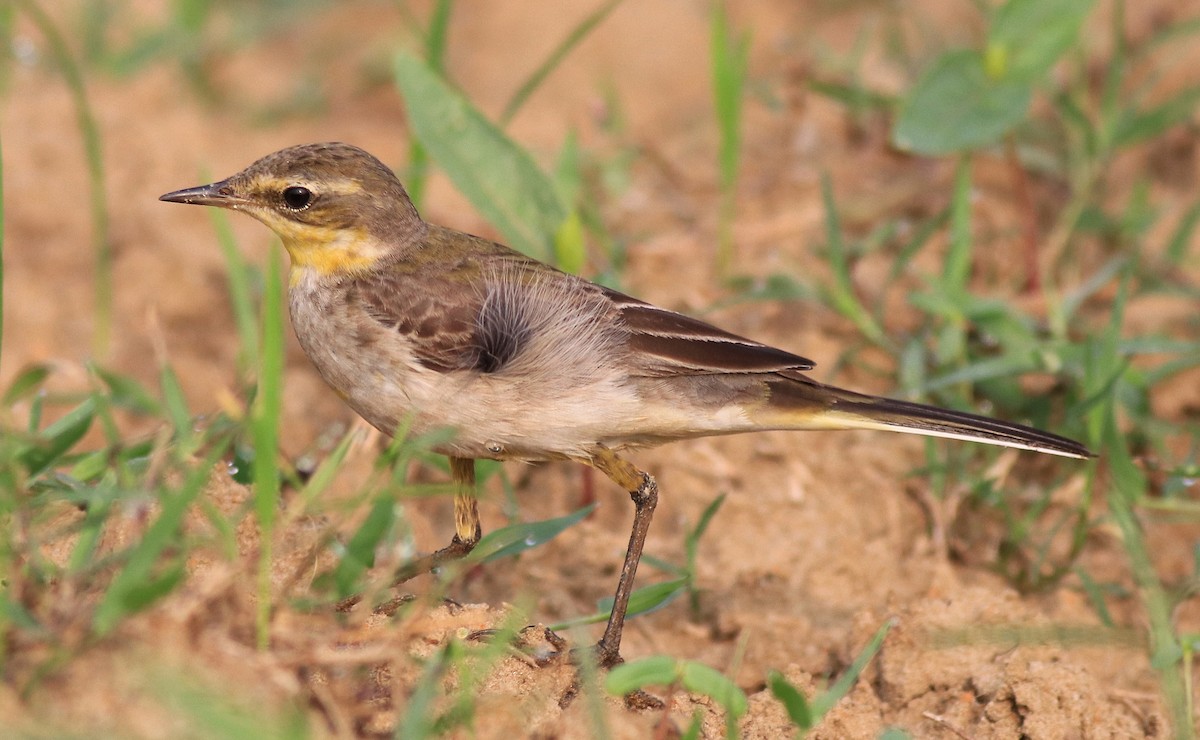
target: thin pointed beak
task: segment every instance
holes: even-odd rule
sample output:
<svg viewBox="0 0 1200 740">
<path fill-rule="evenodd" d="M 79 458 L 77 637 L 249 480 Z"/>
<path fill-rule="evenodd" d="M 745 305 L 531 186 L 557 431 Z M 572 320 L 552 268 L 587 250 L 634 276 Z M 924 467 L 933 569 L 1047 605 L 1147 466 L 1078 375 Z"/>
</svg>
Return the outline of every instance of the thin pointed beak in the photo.
<svg viewBox="0 0 1200 740">
<path fill-rule="evenodd" d="M 224 180 L 210 184 L 174 191 L 160 196 L 159 200 L 164 201 L 200 205 L 206 205 L 229 208 L 244 204 L 248 200 L 235 193 L 228 180 Z"/>
</svg>

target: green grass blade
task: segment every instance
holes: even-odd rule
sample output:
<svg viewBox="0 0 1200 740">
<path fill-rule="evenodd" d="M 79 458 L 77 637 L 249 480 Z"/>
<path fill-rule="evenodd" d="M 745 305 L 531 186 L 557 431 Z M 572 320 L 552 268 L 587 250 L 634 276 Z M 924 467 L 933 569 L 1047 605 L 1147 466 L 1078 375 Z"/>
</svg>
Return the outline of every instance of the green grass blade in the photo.
<svg viewBox="0 0 1200 740">
<path fill-rule="evenodd" d="M 944 263 L 941 286 L 945 292 L 954 297 L 965 295 L 972 265 L 971 204 L 971 168 L 969 156 L 964 155 L 960 159 L 956 170 L 950 218 L 950 247 Z"/>
<path fill-rule="evenodd" d="M 93 229 L 93 247 L 95 255 L 95 319 L 93 349 L 97 356 L 102 356 L 107 351 L 112 318 L 112 246 L 109 238 L 108 215 L 103 158 L 99 128 L 88 99 L 83 73 L 71 52 L 67 42 L 53 21 L 34 0 L 17 0 L 18 5 L 23 8 L 45 38 L 50 48 L 51 55 L 60 69 L 70 91 L 85 152 L 88 168 L 89 200 Z"/>
<path fill-rule="evenodd" d="M 89 499 L 83 521 L 79 524 L 77 537 L 66 565 L 66 572 L 73 575 L 83 572 L 94 562 L 98 546 L 112 509 L 108 500 L 102 500 L 93 494 Z"/>
<path fill-rule="evenodd" d="M 173 426 L 176 440 L 181 452 L 185 455 L 191 453 L 191 441 L 193 437 L 193 420 L 179 378 L 170 365 L 164 362 L 160 370 L 160 386 L 163 399 L 163 407 L 165 414 Z"/>
<path fill-rule="evenodd" d="M 1128 265 L 1128 258 L 1124 256 L 1118 256 L 1108 261 L 1082 282 L 1065 295 L 1061 301 L 1061 311 L 1065 319 L 1073 316 L 1086 300 L 1094 296 L 1120 273 Z"/>
<path fill-rule="evenodd" d="M 670 686 L 678 684 L 690 692 L 707 696 L 725 711 L 727 722 L 727 733 L 729 737 L 736 737 L 736 721 L 748 710 L 748 701 L 743 691 L 728 677 L 706 664 L 690 660 L 681 660 L 665 656 L 652 656 L 615 666 L 606 677 L 605 688 L 611 694 L 621 696 L 649 686 Z"/>
<path fill-rule="evenodd" d="M 238 330 L 240 345 L 238 353 L 239 371 L 243 374 L 251 368 L 257 367 L 259 343 L 256 313 L 254 307 L 251 270 L 238 249 L 236 240 L 225 211 L 217 208 L 207 208 L 217 239 L 227 266 L 226 272 L 235 321 Z"/>
<path fill-rule="evenodd" d="M 5 210 L 3 180 L 4 169 L 3 164 L 3 149 L 2 138 L 0 138 L 0 351 L 3 347 L 4 301 L 4 245 L 5 223 L 4 214 Z M 2 367 L 2 354 L 0 354 L 0 367 Z"/>
<path fill-rule="evenodd" d="M 279 248 L 272 248 L 265 277 L 262 313 L 262 338 L 261 363 L 254 409 L 251 422 L 255 451 L 253 470 L 254 476 L 254 506 L 261 528 L 259 573 L 259 605 L 256 624 L 259 648 L 266 648 L 270 603 L 270 583 L 271 539 L 279 504 L 280 478 L 277 456 L 283 380 L 284 342 L 282 263 Z"/>
<path fill-rule="evenodd" d="M 574 48 L 620 4 L 624 0 L 609 0 L 587 16 L 569 32 L 550 54 L 518 88 L 506 104 L 499 118 L 500 127 L 505 127 L 537 88 Z"/>
<path fill-rule="evenodd" d="M 1181 265 L 1189 248 L 1196 241 L 1192 238 L 1196 232 L 1196 228 L 1200 221 L 1200 201 L 1197 201 L 1188 209 L 1180 219 L 1179 223 L 1165 251 L 1166 258 L 1172 265 Z"/>
<path fill-rule="evenodd" d="M 139 541 L 131 550 L 124 566 L 109 585 L 93 617 L 93 629 L 99 635 L 107 634 L 125 617 L 144 608 L 158 598 L 168 593 L 182 575 L 183 561 L 179 560 L 161 569 L 156 568 L 164 553 L 178 544 L 179 532 L 186 510 L 204 488 L 214 463 L 224 453 L 225 444 L 214 445 L 204 461 L 192 469 L 179 490 L 161 497 L 161 511 Z"/>
<path fill-rule="evenodd" d="M 622 696 L 647 686 L 672 685 L 678 678 L 678 661 L 670 656 L 659 655 L 628 661 L 611 669 L 605 680 L 606 690 L 613 695 Z"/>
<path fill-rule="evenodd" d="M 408 697 L 408 703 L 400 718 L 400 722 L 395 731 L 395 738 L 419 740 L 437 735 L 435 728 L 437 713 L 437 702 L 443 691 L 443 677 L 461 654 L 462 649 L 458 642 L 452 640 L 432 656 L 427 663 L 421 677 Z"/>
<path fill-rule="evenodd" d="M 652 612 L 667 605 L 682 593 L 683 593 L 690 579 L 686 576 L 636 589 L 631 595 L 626 615 L 630 617 Z M 595 613 L 552 625 L 551 629 L 557 631 L 579 626 L 607 621 L 611 613 L 614 600 L 613 597 L 607 597 L 599 601 L 598 609 Z"/>
<path fill-rule="evenodd" d="M 109 401 L 115 406 L 131 412 L 147 416 L 159 416 L 162 411 L 161 404 L 144 386 L 131 376 L 111 371 L 91 363 L 89 368 L 101 381 L 107 388 Z"/>
<path fill-rule="evenodd" d="M 398 56 L 395 65 L 396 79 L 404 98 L 411 127 L 431 156 L 471 202 L 501 233 L 512 246 L 533 257 L 547 261 L 553 261 L 553 238 L 569 215 L 568 208 L 561 201 L 551 179 L 538 168 L 532 157 L 483 116 L 469 101 L 452 89 L 424 62 L 406 53 Z"/>
<path fill-rule="evenodd" d="M 726 494 L 720 494 L 704 509 L 694 528 L 685 535 L 685 551 L 689 569 L 694 571 L 694 565 L 698 549 L 699 542 L 707 530 L 716 514 L 726 499 Z"/>
<path fill-rule="evenodd" d="M 821 182 L 823 203 L 826 215 L 826 234 L 830 265 L 833 272 L 833 282 L 826 290 L 829 301 L 835 309 L 854 323 L 861 333 L 873 342 L 882 346 L 889 346 L 889 341 L 882 329 L 859 299 L 854 289 L 847 247 L 844 240 L 830 179 L 827 174 L 823 174 Z"/>
<path fill-rule="evenodd" d="M 306 505 L 310 504 L 325 491 L 333 481 L 345 458 L 358 436 L 357 432 L 351 428 L 343 437 L 331 453 L 323 460 L 304 485 L 301 496 Z"/>
<path fill-rule="evenodd" d="M 40 444 L 25 450 L 20 457 L 30 477 L 38 475 L 56 464 L 64 454 L 80 441 L 87 432 L 96 416 L 98 404 L 94 397 L 88 397 L 65 415 L 50 425 L 38 435 Z"/>
<path fill-rule="evenodd" d="M 1180 670 L 1190 670 L 1190 666 L 1181 665 L 1182 652 L 1172 624 L 1172 607 L 1151 561 L 1143 531 L 1132 509 L 1147 489 L 1147 483 L 1126 449 L 1124 436 L 1117 427 L 1115 403 L 1110 400 L 1105 413 L 1105 439 L 1106 455 L 1112 476 L 1108 499 L 1110 513 L 1122 533 L 1122 542 L 1148 618 L 1152 648 L 1151 667 L 1158 672 L 1162 691 L 1172 723 L 1173 738 L 1193 738 L 1194 732 Z"/>
<path fill-rule="evenodd" d="M 37 364 L 24 368 L 12 382 L 0 400 L 0 404 L 6 407 L 33 396 L 41 391 L 45 380 L 49 377 L 51 370 L 50 366 L 46 364 Z"/>
<path fill-rule="evenodd" d="M 713 4 L 710 43 L 714 103 L 719 135 L 718 156 L 718 168 L 721 197 L 718 227 L 717 270 L 723 276 L 728 275 L 733 259 L 733 241 L 732 228 L 736 199 L 736 184 L 740 158 L 742 113 L 749 46 L 749 33 L 735 33 L 731 26 L 724 0 L 719 0 Z"/>
<path fill-rule="evenodd" d="M 780 673 L 774 670 L 769 673 L 767 682 L 772 695 L 781 702 L 791 722 L 801 730 L 806 731 L 812 727 L 814 723 L 812 710 L 805 696 Z"/>
<path fill-rule="evenodd" d="M 881 647 L 886 636 L 895 623 L 890 619 L 880 627 L 868 643 L 846 670 L 830 688 L 812 701 L 811 708 L 814 723 L 819 721 L 837 702 L 847 695 L 869 662 L 877 653 Z"/>
<path fill-rule="evenodd" d="M 722 188 L 731 188 L 736 179 L 739 159 L 741 116 L 749 43 L 749 37 L 747 33 L 736 34 L 731 27 L 724 1 L 713 4 L 713 12 L 710 43 L 711 47 L 713 88 L 720 139 L 718 163 Z"/>
<path fill-rule="evenodd" d="M 445 60 L 449 28 L 454 6 L 453 0 L 438 0 L 433 12 L 425 39 L 425 45 L 426 61 L 434 71 L 440 74 L 445 74 Z"/>
<path fill-rule="evenodd" d="M 424 35 L 425 59 L 431 69 L 440 75 L 445 76 L 445 54 L 447 47 L 448 31 L 453 9 L 453 0 L 439 0 L 434 8 L 428 30 Z M 418 137 L 411 137 L 409 144 L 408 165 L 405 170 L 405 186 L 411 200 L 418 209 L 422 207 L 429 169 L 429 155 Z"/>
<path fill-rule="evenodd" d="M 493 531 L 482 537 L 470 554 L 466 557 L 467 562 L 477 563 L 490 562 L 501 558 L 513 556 L 549 541 L 566 529 L 581 521 L 595 509 L 595 503 L 565 516 L 543 521 L 515 524 Z"/>
<path fill-rule="evenodd" d="M 363 591 L 361 576 L 374 565 L 376 548 L 392 528 L 395 518 L 395 503 L 391 496 L 384 494 L 376 500 L 366 518 L 346 544 L 341 558 L 330 576 L 338 599 L 342 599 L 352 594 Z"/>
<path fill-rule="evenodd" d="M 736 738 L 736 721 L 745 714 L 748 708 L 748 701 L 744 693 L 731 679 L 715 669 L 697 661 L 683 661 L 680 674 L 680 682 L 687 691 L 709 697 L 726 711 L 727 737 Z"/>
<path fill-rule="evenodd" d="M 1095 581 L 1083 567 L 1077 565 L 1073 569 L 1080 580 L 1082 589 L 1087 597 L 1103 626 L 1115 629 L 1116 625 L 1105 602 L 1105 593 L 1103 587 Z"/>
<path fill-rule="evenodd" d="M 1125 110 L 1118 116 L 1112 136 L 1111 145 L 1115 148 L 1122 149 L 1162 136 L 1167 129 L 1192 119 L 1200 100 L 1200 84 L 1176 93 L 1166 102 L 1143 111 Z"/>
</svg>

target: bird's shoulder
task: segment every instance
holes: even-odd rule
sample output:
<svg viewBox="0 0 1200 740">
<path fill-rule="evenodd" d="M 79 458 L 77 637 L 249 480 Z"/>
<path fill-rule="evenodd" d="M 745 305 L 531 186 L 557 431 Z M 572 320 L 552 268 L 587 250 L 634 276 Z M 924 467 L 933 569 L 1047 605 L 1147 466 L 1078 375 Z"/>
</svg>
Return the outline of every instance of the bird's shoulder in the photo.
<svg viewBox="0 0 1200 740">
<path fill-rule="evenodd" d="M 346 297 L 371 319 L 403 337 L 417 361 L 429 369 L 445 372 L 460 370 L 494 371 L 519 351 L 520 327 L 514 325 L 510 302 L 497 306 L 497 294 L 520 299 L 534 285 L 564 284 L 563 292 L 571 277 L 503 245 L 482 238 L 432 225 L 420 246 L 354 276 L 345 286 Z"/>
</svg>

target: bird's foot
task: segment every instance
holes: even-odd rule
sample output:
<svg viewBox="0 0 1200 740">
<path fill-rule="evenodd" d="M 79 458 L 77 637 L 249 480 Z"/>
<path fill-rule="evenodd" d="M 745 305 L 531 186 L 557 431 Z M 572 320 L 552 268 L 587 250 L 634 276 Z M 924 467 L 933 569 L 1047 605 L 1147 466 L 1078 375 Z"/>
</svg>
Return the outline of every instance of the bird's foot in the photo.
<svg viewBox="0 0 1200 740">
<path fill-rule="evenodd" d="M 393 588 L 399 586 L 415 577 L 428 573 L 445 564 L 462 558 L 472 551 L 480 538 L 479 530 L 471 540 L 463 540 L 456 534 L 450 544 L 430 554 L 408 561 L 397 570 L 392 584 Z M 334 608 L 337 612 L 348 612 L 362 600 L 362 594 L 355 594 L 337 603 Z M 402 600 L 407 597 L 397 597 Z"/>
<path fill-rule="evenodd" d="M 509 645 L 517 655 L 535 667 L 544 667 L 556 662 L 566 653 L 566 640 L 544 625 L 530 625 L 511 635 Z M 476 642 L 491 642 L 503 633 L 499 629 L 484 629 L 468 633 L 466 640 Z"/>
</svg>

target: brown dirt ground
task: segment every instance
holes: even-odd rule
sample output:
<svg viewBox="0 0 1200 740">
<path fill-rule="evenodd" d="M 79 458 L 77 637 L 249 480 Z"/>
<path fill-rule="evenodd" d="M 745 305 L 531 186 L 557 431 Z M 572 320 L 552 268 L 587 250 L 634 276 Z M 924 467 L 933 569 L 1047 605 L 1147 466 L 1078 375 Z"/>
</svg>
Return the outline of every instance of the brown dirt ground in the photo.
<svg viewBox="0 0 1200 740">
<path fill-rule="evenodd" d="M 847 666 L 885 619 L 897 624 L 862 681 L 824 720 L 815 737 L 872 737 L 892 725 L 919 737 L 1042 738 L 1166 736 L 1167 726 L 1145 650 L 1109 643 L 974 638 L 943 646 L 933 636 L 983 625 L 1062 628 L 1099 624 L 1073 575 L 1051 592 L 1022 596 L 991 570 L 997 539 L 985 516 L 933 498 L 926 480 L 910 473 L 923 462 L 921 443 L 899 435 L 767 434 L 683 443 L 635 456 L 660 482 L 664 494 L 646 552 L 680 562 L 685 532 L 716 494 L 730 494 L 699 552 L 703 613 L 694 619 L 682 601 L 628 625 L 624 655 L 669 654 L 730 671 L 751 698 L 745 737 L 779 737 L 789 730 L 783 711 L 764 689 L 765 675 L 776 668 L 810 694 Z M 363 82 L 405 35 L 392 5 L 355 1 L 233 52 L 214 69 L 226 106 L 203 105 L 168 64 L 122 79 L 93 75 L 88 92 L 101 126 L 116 269 L 115 330 L 103 363 L 152 383 L 163 352 L 178 371 L 195 410 L 211 410 L 235 382 L 235 336 L 221 256 L 204 212 L 157 203 L 159 193 L 233 172 L 263 153 L 304 141 L 340 139 L 358 143 L 396 166 L 405 161 L 407 136 L 401 103 L 390 85 Z M 451 637 L 498 624 L 518 602 L 534 622 L 549 623 L 588 612 L 612 588 L 632 513 L 626 497 L 600 483 L 595 516 L 519 560 L 481 568 L 447 593 L 462 606 L 423 602 L 400 619 L 279 610 L 268 652 L 253 649 L 253 585 L 244 564 L 197 557 L 185 588 L 39 683 L 28 696 L 0 688 L 0 714 L 23 727 L 169 738 L 187 731 L 189 714 L 171 703 L 159 683 L 186 681 L 260 717 L 299 705 L 320 735 L 389 734 L 420 670 L 410 656 L 426 656 Z M 510 132 L 548 161 L 570 129 L 600 153 L 630 141 L 639 148 L 628 188 L 604 208 L 610 230 L 629 243 L 626 289 L 655 302 L 696 313 L 724 296 L 710 265 L 715 232 L 714 141 L 708 84 L 706 3 L 626 3 L 553 75 L 514 122 Z M 824 5 L 764 1 L 738 9 L 737 21 L 755 33 L 751 72 L 778 96 L 779 108 L 749 102 L 736 229 L 740 271 L 754 276 L 783 271 L 815 283 L 829 274 L 813 253 L 822 238 L 819 174 L 830 173 L 852 235 L 898 214 L 926 215 L 942 205 L 952 173 L 949 164 L 898 156 L 886 147 L 885 121 L 850 119 L 842 107 L 805 92 L 803 83 L 818 61 L 843 58 L 862 29 L 888 22 L 883 3 L 821 10 Z M 67 89 L 44 65 L 14 66 L 2 104 L 7 230 L 3 383 L 32 361 L 54 363 L 56 388 L 81 388 L 91 350 L 93 272 L 83 151 Z M 449 67 L 470 96 L 493 116 L 517 83 L 595 3 L 461 3 L 453 26 Z M 589 735 L 588 700 L 557 705 L 573 674 L 567 665 L 536 667 L 515 656 L 504 659 L 479 692 L 478 737 Z M 853 329 L 826 309 L 798 303 L 754 303 L 708 315 L 723 326 L 819 359 L 824 380 Z M 976 197 L 981 289 L 1010 295 L 1018 283 L 1014 249 L 1018 210 L 1003 162 L 979 158 Z M 288 356 L 285 448 L 296 455 L 351 415 L 321 383 L 293 342 Z M 1167 137 L 1167 144 L 1120 158 L 1116 168 L 1149 177 L 1165 230 L 1191 202 L 1199 156 L 1191 138 Z M 554 517 L 578 507 L 582 473 L 568 464 L 509 468 L 525 520 Z M 708 701 L 675 693 L 667 710 L 631 711 L 609 698 L 602 709 L 614 737 L 669 735 L 699 709 L 708 735 L 721 735 L 724 722 Z M 1000 457 L 995 478 L 1016 499 L 1030 480 L 1062 480 L 1057 502 L 1071 506 L 1082 490 L 1083 466 L 1012 454 Z M 1171 583 L 1188 575 L 1196 533 L 1150 522 L 1159 573 Z M 425 203 L 428 219 L 477 233 L 493 234 L 443 177 L 434 178 Z M 1132 587 L 1115 529 L 1095 529 L 1081 561 L 1094 578 Z M 1130 332 L 1185 332 L 1192 308 L 1163 299 L 1131 305 Z M 320 113 L 257 123 L 262 101 L 286 100 L 305 79 L 316 79 L 328 101 Z M 437 548 L 452 531 L 446 502 L 406 504 L 420 548 Z M 966 42 L 978 29 L 965 4 L 928 0 L 919 12 L 949 36 Z M 1152 402 L 1168 422 L 1200 404 L 1199 378 L 1195 372 L 1163 386 Z M 278 543 L 277 585 L 304 567 L 311 530 L 301 521 Z M 358 447 L 330 496 L 347 496 L 369 476 L 375 443 Z M 1176 11 L 1163 2 L 1129 5 L 1130 36 L 1138 38 Z M 875 50 L 862 63 L 868 84 L 899 90 L 906 76 Z M 854 276 L 863 295 L 879 296 L 889 264 L 876 256 L 859 262 Z M 218 470 L 207 496 L 227 512 L 243 503 L 248 493 Z M 244 218 L 233 225 L 249 259 L 261 262 L 269 236 Z M 618 142 L 600 126 L 607 88 L 615 91 L 627 128 Z M 503 495 L 493 483 L 481 507 L 486 527 L 504 524 Z M 1139 626 L 1145 617 L 1129 595 L 1108 602 L 1118 623 Z M 885 393 L 881 380 L 851 367 L 836 374 L 838 383 Z M 906 326 L 905 292 L 915 279 L 885 295 L 896 330 Z M 1050 217 L 1065 195 L 1060 183 L 1036 184 Z M 1068 268 L 1086 275 L 1104 258 L 1101 245 L 1082 249 L 1095 260 Z M 140 531 L 132 513 L 126 530 L 108 533 L 114 545 Z M 238 544 L 253 553 L 257 535 L 244 524 Z M 1157 82 L 1164 92 L 1187 83 L 1179 73 Z M 1198 609 L 1184 607 L 1184 628 L 1197 630 Z M 579 644 L 596 637 L 599 629 L 568 636 Z M 1094 18 L 1088 32 L 1103 36 L 1104 19 Z M 152 19 L 158 4 L 138 3 Z"/>
</svg>

